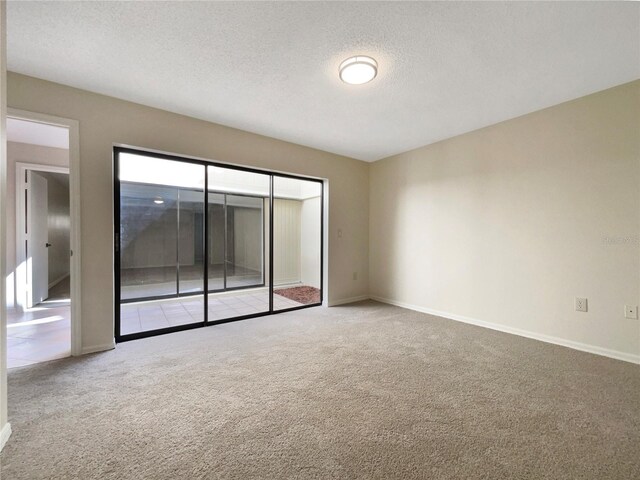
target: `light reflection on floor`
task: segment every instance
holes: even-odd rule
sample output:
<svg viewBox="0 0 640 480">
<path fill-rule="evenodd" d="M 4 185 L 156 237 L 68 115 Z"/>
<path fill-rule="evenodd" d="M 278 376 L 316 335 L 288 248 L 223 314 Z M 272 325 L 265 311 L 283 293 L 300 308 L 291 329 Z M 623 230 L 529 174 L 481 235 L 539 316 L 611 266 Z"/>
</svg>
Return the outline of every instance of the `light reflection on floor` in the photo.
<svg viewBox="0 0 640 480">
<path fill-rule="evenodd" d="M 23 366 L 70 356 L 70 304 L 61 305 L 62 302 L 52 302 L 52 305 L 40 304 L 35 308 L 27 310 L 23 313 L 15 311 L 8 311 L 7 336 L 7 364 L 8 368 Z"/>
<path fill-rule="evenodd" d="M 8 369 L 71 356 L 70 325 L 70 290 L 69 277 L 68 277 L 49 290 L 49 299 L 23 312 L 16 309 L 9 309 L 7 313 L 7 363 Z"/>
</svg>

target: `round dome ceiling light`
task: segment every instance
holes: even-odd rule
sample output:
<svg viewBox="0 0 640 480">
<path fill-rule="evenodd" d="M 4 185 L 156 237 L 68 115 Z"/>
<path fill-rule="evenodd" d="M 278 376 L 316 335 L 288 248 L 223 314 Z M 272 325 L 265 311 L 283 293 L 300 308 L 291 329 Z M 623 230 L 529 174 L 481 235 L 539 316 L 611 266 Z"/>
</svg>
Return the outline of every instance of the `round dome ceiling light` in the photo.
<svg viewBox="0 0 640 480">
<path fill-rule="evenodd" d="M 347 59 L 340 64 L 339 69 L 339 74 L 342 81 L 349 84 L 358 85 L 366 83 L 372 80 L 376 77 L 378 64 L 373 58 L 366 56 L 355 56 Z"/>
</svg>

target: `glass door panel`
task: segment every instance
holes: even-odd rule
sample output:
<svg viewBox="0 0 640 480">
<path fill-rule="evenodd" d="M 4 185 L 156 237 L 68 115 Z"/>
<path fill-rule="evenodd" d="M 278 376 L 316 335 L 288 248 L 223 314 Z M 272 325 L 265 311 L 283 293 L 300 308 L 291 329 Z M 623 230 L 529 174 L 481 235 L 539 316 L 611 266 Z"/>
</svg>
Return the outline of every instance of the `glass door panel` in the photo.
<svg viewBox="0 0 640 480">
<path fill-rule="evenodd" d="M 180 294 L 199 293 L 204 291 L 204 192 L 193 189 L 180 188 L 179 192 L 178 231 L 179 238 L 178 259 L 178 289 Z"/>
<path fill-rule="evenodd" d="M 228 194 L 226 198 L 227 241 L 226 268 L 227 288 L 252 287 L 259 287 L 264 286 L 264 214 L 263 209 L 264 199 L 259 197 L 232 195 Z"/>
<path fill-rule="evenodd" d="M 274 175 L 273 187 L 273 311 L 283 310 L 322 303 L 321 290 L 322 186 L 321 182 Z"/>
<path fill-rule="evenodd" d="M 265 198 L 267 202 L 270 194 L 270 175 L 214 166 L 208 166 L 209 224 L 208 228 L 209 274 L 209 322 L 269 312 L 269 293 L 267 276 L 265 272 L 265 234 L 266 228 L 264 210 Z"/>
<path fill-rule="evenodd" d="M 128 182 L 122 181 L 120 189 L 120 249 L 121 299 L 150 298 L 177 294 L 176 274 L 177 264 L 176 254 L 178 247 L 176 232 L 178 207 L 177 203 L 178 189 L 174 187 Z"/>
<path fill-rule="evenodd" d="M 208 279 L 208 286 L 209 292 L 223 290 L 225 290 L 225 195 L 217 193 L 208 192 L 208 243 L 207 247 L 209 252 Z"/>
<path fill-rule="evenodd" d="M 120 337 L 204 322 L 204 238 L 203 223 L 204 201 L 204 166 L 185 162 L 169 160 L 139 153 L 117 152 L 118 177 L 120 187 L 119 206 L 120 236 L 119 240 L 120 292 Z"/>
</svg>

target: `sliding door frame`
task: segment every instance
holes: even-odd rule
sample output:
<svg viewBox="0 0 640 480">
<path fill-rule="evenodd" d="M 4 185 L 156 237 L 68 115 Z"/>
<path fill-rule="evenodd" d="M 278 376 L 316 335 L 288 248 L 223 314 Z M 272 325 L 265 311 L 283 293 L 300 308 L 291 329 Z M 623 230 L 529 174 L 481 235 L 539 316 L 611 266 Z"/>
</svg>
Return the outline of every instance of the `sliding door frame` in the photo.
<svg viewBox="0 0 640 480">
<path fill-rule="evenodd" d="M 265 316 L 303 309 L 322 305 L 324 298 L 324 199 L 325 189 L 324 180 L 292 174 L 276 172 L 254 168 L 146 150 L 141 148 L 113 146 L 113 161 L 114 229 L 113 233 L 114 245 L 114 333 L 116 343 L 169 333 Z M 120 211 L 121 207 L 120 199 L 119 156 L 121 152 L 161 159 L 200 165 L 204 166 L 204 219 L 203 224 L 204 266 L 203 291 L 169 296 L 162 296 L 122 302 L 121 293 Z M 265 233 L 264 210 L 262 214 L 263 232 L 263 260 L 262 285 L 243 286 L 214 291 L 208 290 L 209 262 L 208 233 L 209 195 L 210 191 L 208 187 L 209 166 L 269 176 L 269 307 L 268 311 L 211 321 L 208 320 L 208 303 L 210 293 L 260 287 L 264 287 L 266 283 L 265 260 Z M 293 179 L 318 183 L 320 187 L 320 294 L 319 302 L 274 311 L 274 296 L 273 233 L 274 181 L 276 177 Z M 203 295 L 204 321 L 123 335 L 121 333 L 121 304 L 136 301 L 148 301 L 192 296 Z M 225 243 L 226 239 L 226 207 L 225 209 Z M 225 250 L 225 271 L 226 269 L 226 248 Z M 221 193 L 212 189 L 211 193 Z M 224 192 L 235 196 L 234 192 Z M 253 196 L 251 195 L 237 194 L 241 196 Z"/>
</svg>

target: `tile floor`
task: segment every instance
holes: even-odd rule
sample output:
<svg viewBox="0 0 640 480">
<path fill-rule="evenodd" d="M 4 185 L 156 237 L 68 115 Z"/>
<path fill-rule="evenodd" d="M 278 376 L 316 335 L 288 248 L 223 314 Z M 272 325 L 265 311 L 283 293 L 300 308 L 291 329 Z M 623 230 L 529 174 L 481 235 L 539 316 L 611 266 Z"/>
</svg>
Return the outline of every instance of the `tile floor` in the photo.
<svg viewBox="0 0 640 480">
<path fill-rule="evenodd" d="M 70 305 L 60 305 L 61 302 L 55 302 L 51 305 L 47 305 L 46 302 L 24 312 L 8 311 L 7 336 L 7 368 L 13 368 L 70 356 Z"/>
<path fill-rule="evenodd" d="M 121 270 L 121 279 L 122 285 L 121 299 L 137 299 L 135 298 L 175 294 L 177 288 L 175 267 L 165 267 L 161 268 L 130 268 Z M 247 287 L 260 285 L 264 282 L 261 272 L 246 269 L 234 265 L 227 275 L 227 287 Z M 180 268 L 180 293 L 203 291 L 203 274 L 202 269 L 185 267 Z M 212 265 L 210 269 L 208 286 L 210 290 L 224 289 L 224 273 L 221 266 Z"/>
<path fill-rule="evenodd" d="M 121 334 L 123 335 L 204 321 L 204 313 L 203 298 L 198 296 L 184 298 L 122 304 L 121 309 Z M 261 288 L 234 292 L 227 292 L 209 295 L 209 320 L 219 320 L 258 313 L 267 312 L 269 307 L 268 289 Z M 302 304 L 278 295 L 274 295 L 274 309 L 281 310 L 303 305 Z"/>
<path fill-rule="evenodd" d="M 7 362 L 8 368 L 23 366 L 70 356 L 70 279 L 68 277 L 49 290 L 49 298 L 45 301 L 26 311 L 12 310 L 7 311 Z"/>
</svg>

